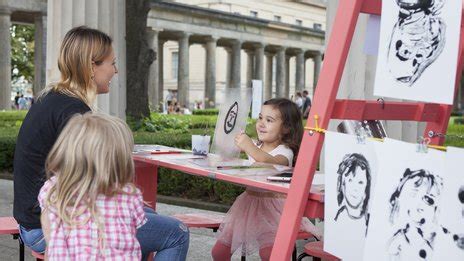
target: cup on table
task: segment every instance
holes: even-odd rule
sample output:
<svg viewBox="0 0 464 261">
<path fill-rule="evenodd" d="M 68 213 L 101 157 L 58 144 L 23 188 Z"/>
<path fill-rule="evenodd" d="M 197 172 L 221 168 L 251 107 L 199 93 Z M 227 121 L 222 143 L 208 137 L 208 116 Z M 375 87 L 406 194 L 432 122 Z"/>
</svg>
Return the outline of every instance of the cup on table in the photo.
<svg viewBox="0 0 464 261">
<path fill-rule="evenodd" d="M 209 146 L 211 137 L 208 135 L 192 135 L 192 151 L 194 155 L 201 155 L 205 156 L 208 154 L 209 150 Z"/>
</svg>

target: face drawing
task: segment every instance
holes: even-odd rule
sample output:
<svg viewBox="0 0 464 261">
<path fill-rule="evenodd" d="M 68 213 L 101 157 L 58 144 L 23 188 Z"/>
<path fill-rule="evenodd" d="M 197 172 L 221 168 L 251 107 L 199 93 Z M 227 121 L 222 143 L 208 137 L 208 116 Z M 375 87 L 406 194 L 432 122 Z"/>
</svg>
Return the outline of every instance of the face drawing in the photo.
<svg viewBox="0 0 464 261">
<path fill-rule="evenodd" d="M 420 77 L 424 70 L 436 60 L 443 50 L 445 43 L 445 34 L 446 26 L 439 16 L 440 10 L 442 9 L 445 0 L 391 0 L 396 2 L 400 9 L 398 16 L 398 20 L 395 25 L 391 36 L 387 58 L 389 71 L 398 82 L 408 86 L 412 86 L 416 80 Z"/>
<path fill-rule="evenodd" d="M 366 218 L 365 215 L 367 211 L 368 204 L 370 193 L 371 178 L 370 173 L 370 168 L 368 163 L 364 156 L 360 154 L 354 153 L 345 155 L 343 161 L 339 164 L 339 168 L 337 172 L 338 176 L 337 187 L 338 194 L 337 199 L 340 208 L 337 213 L 334 220 L 337 220 L 339 215 L 346 210 L 348 216 L 352 219 Z"/>
<path fill-rule="evenodd" d="M 226 116 L 224 123 L 224 132 L 227 134 L 231 133 L 233 130 L 235 126 L 237 118 L 238 112 L 238 104 L 236 101 L 230 108 Z"/>
<path fill-rule="evenodd" d="M 430 259 L 433 253 L 434 241 L 436 234 L 445 229 L 437 222 L 439 207 L 438 202 L 443 186 L 441 178 L 423 169 L 412 171 L 408 168 L 403 175 L 396 189 L 390 197 L 390 222 L 397 229 L 390 239 L 388 248 L 389 253 L 396 260 L 426 260 Z"/>
<path fill-rule="evenodd" d="M 390 220 L 393 224 L 400 218 L 412 225 L 417 226 L 430 225 L 431 222 L 436 222 L 436 216 L 439 209 L 437 204 L 442 188 L 442 183 L 441 178 L 424 170 L 411 171 L 411 170 L 407 168 L 395 192 L 391 196 L 390 201 L 391 207 Z"/>
<path fill-rule="evenodd" d="M 367 176 L 366 174 L 367 170 L 360 167 L 356 167 L 354 171 L 348 174 L 344 179 L 342 186 L 343 186 L 343 190 L 347 204 L 352 208 L 359 208 L 363 201 L 365 197 L 365 192 L 367 184 Z"/>
</svg>

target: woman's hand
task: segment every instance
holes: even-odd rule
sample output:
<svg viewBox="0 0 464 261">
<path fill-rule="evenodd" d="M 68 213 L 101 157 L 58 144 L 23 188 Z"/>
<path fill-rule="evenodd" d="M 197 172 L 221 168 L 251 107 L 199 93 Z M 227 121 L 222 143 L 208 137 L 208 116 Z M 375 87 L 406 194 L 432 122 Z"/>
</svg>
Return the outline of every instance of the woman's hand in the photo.
<svg viewBox="0 0 464 261">
<path fill-rule="evenodd" d="M 235 140 L 235 145 L 243 151 L 246 152 L 248 151 L 255 146 L 251 138 L 243 132 L 240 132 L 242 133 L 236 135 Z"/>
</svg>

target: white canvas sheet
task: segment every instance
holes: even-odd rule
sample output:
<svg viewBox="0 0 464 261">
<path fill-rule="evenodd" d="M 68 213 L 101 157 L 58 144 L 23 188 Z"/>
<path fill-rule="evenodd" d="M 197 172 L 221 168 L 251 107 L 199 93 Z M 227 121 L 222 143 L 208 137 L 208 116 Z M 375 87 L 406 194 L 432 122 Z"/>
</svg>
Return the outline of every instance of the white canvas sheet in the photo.
<svg viewBox="0 0 464 261">
<path fill-rule="evenodd" d="M 331 132 L 327 132 L 325 140 L 325 162 L 326 166 L 325 179 L 325 203 L 324 250 L 344 260 L 361 260 L 367 225 L 368 211 L 371 194 L 375 183 L 376 170 L 375 147 L 378 142 L 374 141 L 366 140 L 364 144 L 359 143 L 356 136 Z"/>
<path fill-rule="evenodd" d="M 438 223 L 440 200 L 443 193 L 444 159 L 444 152 L 429 149 L 427 153 L 417 152 L 417 145 L 390 139 L 386 139 L 381 147 L 377 151 L 378 166 L 377 181 L 370 210 L 370 217 L 364 255 L 364 260 L 374 260 L 378 261 L 389 260 L 433 260 L 433 251 L 437 240 L 434 235 L 440 233 L 440 227 Z"/>
<path fill-rule="evenodd" d="M 460 30 L 462 1 L 454 0 L 431 0 L 432 5 L 428 7 L 428 1 L 392 0 L 382 0 L 382 7 L 380 41 L 376 73 L 374 95 L 428 102 L 452 104 L 454 92 Z"/>
<path fill-rule="evenodd" d="M 240 133 L 241 130 L 245 131 L 247 123 L 248 115 L 250 110 L 252 95 L 252 89 L 250 88 L 243 89 L 239 88 L 227 88 L 225 95 L 226 98 L 223 104 L 221 105 L 211 148 L 211 152 L 225 158 L 234 158 L 238 157 L 240 152 L 239 148 L 235 146 L 234 139 L 236 135 Z"/>
<path fill-rule="evenodd" d="M 464 158 L 464 149 L 448 147 L 446 155 L 446 175 L 444 181 L 444 189 L 442 197 L 443 207 L 441 208 L 439 222 L 442 227 L 443 233 L 437 234 L 436 247 L 434 255 L 434 260 L 460 261 L 464 260 L 464 172 L 462 168 L 462 162 Z"/>
</svg>

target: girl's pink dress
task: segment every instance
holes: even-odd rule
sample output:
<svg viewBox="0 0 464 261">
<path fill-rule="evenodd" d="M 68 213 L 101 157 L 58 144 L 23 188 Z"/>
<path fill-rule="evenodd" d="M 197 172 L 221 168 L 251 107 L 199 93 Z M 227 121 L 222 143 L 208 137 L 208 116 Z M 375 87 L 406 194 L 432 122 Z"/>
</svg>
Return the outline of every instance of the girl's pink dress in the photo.
<svg viewBox="0 0 464 261">
<path fill-rule="evenodd" d="M 247 187 L 246 191 L 239 196 L 237 198 L 227 214 L 219 229 L 218 237 L 218 241 L 223 244 L 231 247 L 231 253 L 234 253 L 237 249 L 241 250 L 243 255 L 249 255 L 263 248 L 269 247 L 273 245 L 279 222 L 285 201 L 285 195 L 255 188 Z M 293 153 L 291 149 L 284 145 L 280 145 L 268 153 L 274 156 L 279 155 L 285 156 L 288 160 L 290 166 L 292 166 L 293 157 Z M 253 158 L 249 157 L 250 161 L 254 162 Z"/>
</svg>

